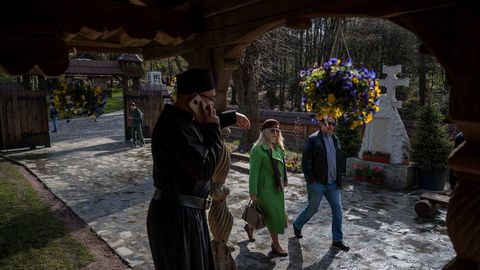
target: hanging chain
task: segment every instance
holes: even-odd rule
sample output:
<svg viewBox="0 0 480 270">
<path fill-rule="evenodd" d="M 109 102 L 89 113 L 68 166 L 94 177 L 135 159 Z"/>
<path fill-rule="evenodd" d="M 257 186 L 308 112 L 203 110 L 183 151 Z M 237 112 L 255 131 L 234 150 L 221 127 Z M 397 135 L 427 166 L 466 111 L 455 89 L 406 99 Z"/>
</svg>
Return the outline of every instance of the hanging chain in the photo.
<svg viewBox="0 0 480 270">
<path fill-rule="evenodd" d="M 343 32 L 343 27 L 344 19 L 341 19 L 341 20 L 337 22 L 337 27 L 334 39 L 330 56 L 330 60 L 334 55 L 334 53 L 338 53 L 337 43 L 340 35 L 340 39 L 342 39 L 343 44 L 345 48 L 348 58 L 351 58 L 350 55 L 346 40 L 345 36 Z"/>
</svg>

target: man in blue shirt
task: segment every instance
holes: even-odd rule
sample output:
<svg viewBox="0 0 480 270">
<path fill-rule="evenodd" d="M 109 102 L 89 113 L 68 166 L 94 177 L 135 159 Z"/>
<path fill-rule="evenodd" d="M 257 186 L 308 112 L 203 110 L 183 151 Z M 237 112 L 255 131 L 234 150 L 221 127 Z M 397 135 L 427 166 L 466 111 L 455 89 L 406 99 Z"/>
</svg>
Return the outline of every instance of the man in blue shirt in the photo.
<svg viewBox="0 0 480 270">
<path fill-rule="evenodd" d="M 311 135 L 306 141 L 302 157 L 302 169 L 307 183 L 308 201 L 308 205 L 300 214 L 293 223 L 294 233 L 297 238 L 303 238 L 301 231 L 304 226 L 318 210 L 322 197 L 325 196 L 332 209 L 332 235 L 333 239 L 332 246 L 336 247 L 344 251 L 349 251 L 349 247 L 343 243 L 341 194 L 340 191 L 342 178 L 340 164 L 341 151 L 339 141 L 333 133 L 336 122 L 334 118 L 330 116 L 326 116 L 321 122 L 320 130 Z"/>
</svg>

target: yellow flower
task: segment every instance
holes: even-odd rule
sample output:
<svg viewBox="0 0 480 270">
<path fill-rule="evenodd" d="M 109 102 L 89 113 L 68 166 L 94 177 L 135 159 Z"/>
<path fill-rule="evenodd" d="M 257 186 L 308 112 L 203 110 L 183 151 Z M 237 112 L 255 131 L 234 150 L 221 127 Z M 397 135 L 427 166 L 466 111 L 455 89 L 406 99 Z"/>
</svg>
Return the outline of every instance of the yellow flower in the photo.
<svg viewBox="0 0 480 270">
<path fill-rule="evenodd" d="M 306 108 L 307 112 L 311 112 L 312 108 L 312 104 L 313 105 L 311 102 L 307 102 L 306 104 Z"/>
<path fill-rule="evenodd" d="M 352 81 L 354 84 L 358 84 L 359 82 L 359 81 L 355 76 L 352 80 Z"/>
<path fill-rule="evenodd" d="M 335 103 L 336 98 L 335 98 L 334 94 L 329 94 L 327 100 L 328 103 L 331 104 Z"/>
<path fill-rule="evenodd" d="M 335 114 L 335 118 L 337 119 L 341 117 L 343 113 L 340 109 L 341 108 L 336 108 Z"/>
<path fill-rule="evenodd" d="M 368 122 L 372 121 L 373 117 L 374 116 L 370 113 L 366 116 L 365 121 L 365 123 L 370 123 Z"/>
<path fill-rule="evenodd" d="M 381 93 L 381 89 L 377 86 L 375 88 L 376 96 L 379 97 Z"/>
<path fill-rule="evenodd" d="M 351 125 L 351 129 L 354 129 L 359 126 L 362 125 L 362 121 L 358 120 L 354 120 L 356 121 L 353 121 Z"/>
<path fill-rule="evenodd" d="M 54 98 L 54 102 L 57 103 L 59 103 L 60 99 L 59 100 L 59 96 L 56 95 Z"/>
</svg>

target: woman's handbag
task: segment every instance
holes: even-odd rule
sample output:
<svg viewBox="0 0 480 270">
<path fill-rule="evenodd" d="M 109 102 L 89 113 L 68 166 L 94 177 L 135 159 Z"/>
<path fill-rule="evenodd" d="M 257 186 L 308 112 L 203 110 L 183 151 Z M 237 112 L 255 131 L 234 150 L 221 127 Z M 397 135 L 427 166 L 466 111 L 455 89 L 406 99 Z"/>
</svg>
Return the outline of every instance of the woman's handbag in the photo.
<svg viewBox="0 0 480 270">
<path fill-rule="evenodd" d="M 251 228 L 256 229 L 260 229 L 265 227 L 265 224 L 263 218 L 263 214 L 261 210 L 257 205 L 255 201 L 250 200 L 243 211 L 242 218 L 244 220 L 249 224 Z"/>
</svg>

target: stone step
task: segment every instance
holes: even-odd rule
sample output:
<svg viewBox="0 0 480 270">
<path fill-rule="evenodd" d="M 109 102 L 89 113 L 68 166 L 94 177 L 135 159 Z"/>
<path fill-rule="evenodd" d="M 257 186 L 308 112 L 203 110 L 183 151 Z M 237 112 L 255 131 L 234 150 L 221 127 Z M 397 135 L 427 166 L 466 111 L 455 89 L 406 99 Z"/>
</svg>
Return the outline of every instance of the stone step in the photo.
<svg viewBox="0 0 480 270">
<path fill-rule="evenodd" d="M 247 162 L 243 161 L 232 161 L 231 168 L 232 169 L 237 171 L 241 173 L 248 174 L 249 174 L 249 164 Z"/>
<path fill-rule="evenodd" d="M 231 152 L 233 153 L 230 153 L 231 158 L 234 160 L 239 160 L 249 162 L 249 154 L 245 154 L 236 152 Z"/>
</svg>

